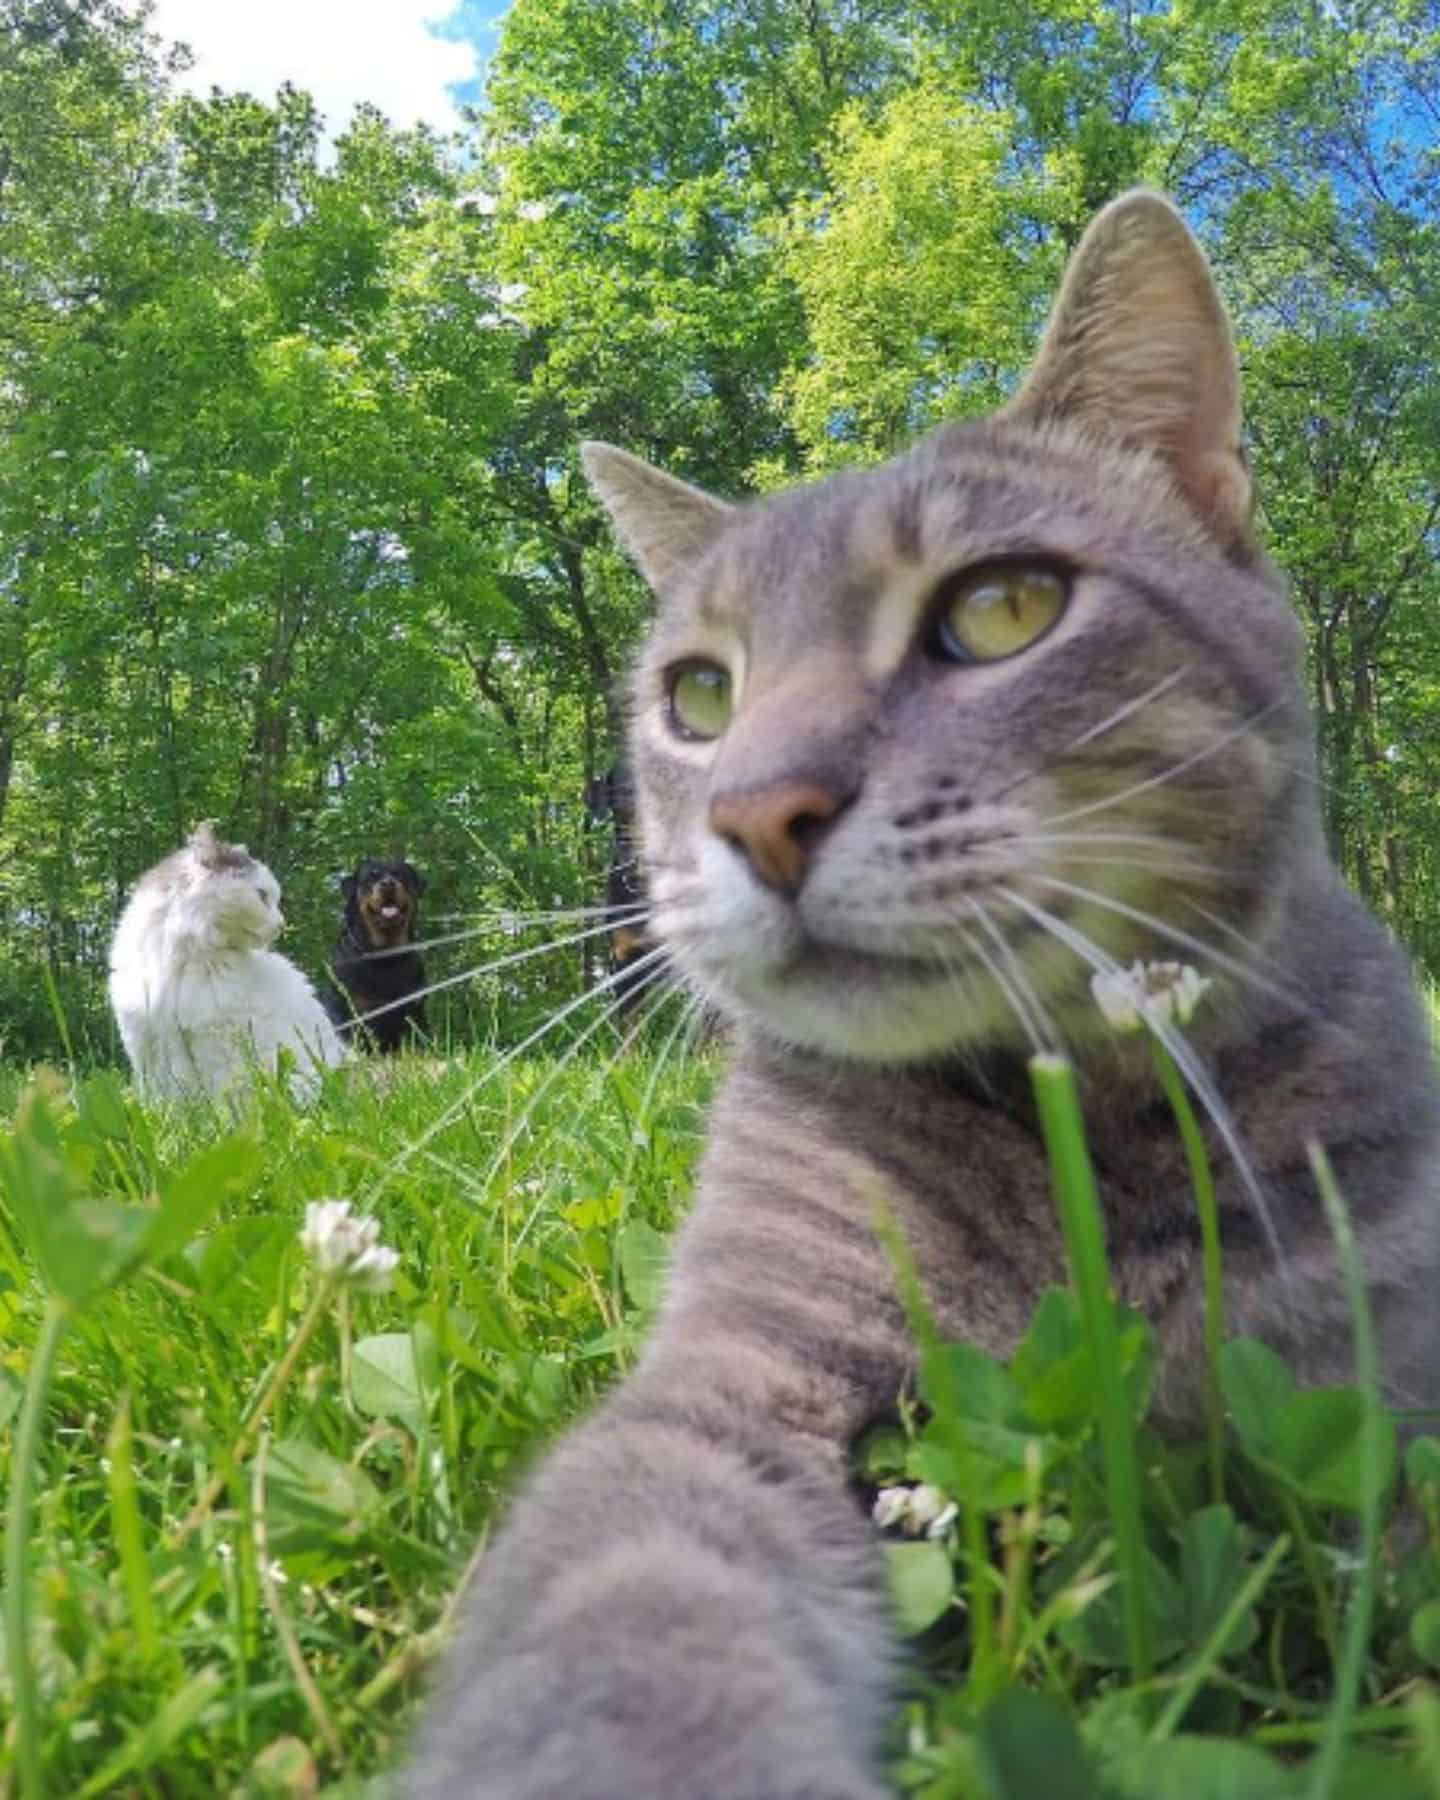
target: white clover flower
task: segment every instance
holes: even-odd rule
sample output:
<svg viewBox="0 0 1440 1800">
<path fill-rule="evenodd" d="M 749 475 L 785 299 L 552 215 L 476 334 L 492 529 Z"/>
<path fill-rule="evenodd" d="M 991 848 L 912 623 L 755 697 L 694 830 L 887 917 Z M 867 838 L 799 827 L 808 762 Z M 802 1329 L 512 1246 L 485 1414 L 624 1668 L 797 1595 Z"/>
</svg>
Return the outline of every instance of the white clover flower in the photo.
<svg viewBox="0 0 1440 1800">
<path fill-rule="evenodd" d="M 307 1204 L 305 1225 L 300 1234 L 301 1244 L 321 1275 L 338 1275 L 366 1292 L 377 1293 L 388 1291 L 394 1269 L 400 1261 L 398 1253 L 379 1244 L 380 1223 L 373 1217 L 352 1215 L 350 1201 L 326 1200 Z"/>
<path fill-rule="evenodd" d="M 901 1523 L 908 1511 L 911 1489 L 903 1486 L 893 1486 L 880 1489 L 872 1509 L 872 1521 L 882 1530 L 889 1529 Z"/>
<path fill-rule="evenodd" d="M 921 1484 L 913 1489 L 910 1496 L 904 1528 L 912 1535 L 920 1535 L 945 1515 L 946 1511 L 954 1512 L 948 1496 L 939 1488 L 930 1484 Z"/>
<path fill-rule="evenodd" d="M 882 1531 L 899 1527 L 909 1536 L 942 1537 L 957 1515 L 958 1508 L 941 1489 L 928 1483 L 911 1486 L 899 1485 L 880 1489 L 872 1509 L 872 1520 Z"/>
<path fill-rule="evenodd" d="M 942 1538 L 958 1516 L 958 1507 L 955 1502 L 950 1502 L 930 1522 L 925 1531 L 926 1537 L 932 1540 Z"/>
<path fill-rule="evenodd" d="M 1120 969 L 1091 976 L 1091 992 L 1105 1019 L 1118 1032 L 1132 1032 L 1144 1025 L 1188 1024 L 1203 994 L 1211 985 L 1210 979 L 1201 977 L 1193 967 L 1175 962 L 1136 962 L 1127 970 Z"/>
</svg>

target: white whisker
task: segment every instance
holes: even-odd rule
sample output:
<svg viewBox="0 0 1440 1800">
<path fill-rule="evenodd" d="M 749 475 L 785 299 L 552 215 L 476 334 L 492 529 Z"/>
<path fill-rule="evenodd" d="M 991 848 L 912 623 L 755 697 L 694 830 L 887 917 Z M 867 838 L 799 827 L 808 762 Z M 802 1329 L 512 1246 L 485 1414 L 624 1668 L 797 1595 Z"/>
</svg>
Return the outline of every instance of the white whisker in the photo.
<svg viewBox="0 0 1440 1800">
<path fill-rule="evenodd" d="M 1277 699 L 1186 757 L 1151 776 L 1122 790 L 1055 816 L 1044 822 L 1051 827 L 1115 807 L 1143 792 L 1165 785 L 1184 772 L 1250 732 L 1265 717 L 1288 702 Z"/>
<path fill-rule="evenodd" d="M 680 1054 L 691 1054 L 704 1005 L 703 995 L 690 993 L 677 1022 L 668 1035 L 653 1066 L 641 1099 L 639 1118 L 643 1121 L 649 1117 L 662 1072 L 670 1058 L 676 1054 L 676 1046 L 683 1041 L 684 1047 Z M 628 1188 L 634 1165 L 636 1146 L 633 1137 L 621 1179 L 621 1188 Z M 678 984 L 671 991 L 685 991 Z"/>
<path fill-rule="evenodd" d="M 513 967 L 519 964 L 597 937 L 616 928 L 613 920 L 579 932 L 513 953 L 488 963 L 476 966 L 432 983 L 364 1013 L 355 1015 L 355 1023 L 365 1023 L 398 1007 L 412 1005 L 417 1001 L 460 984 Z M 471 933 L 458 936 L 478 935 Z"/>
<path fill-rule="evenodd" d="M 1230 1111 L 1193 1047 L 1173 1025 L 1153 1020 L 1153 1028 L 1203 1106 L 1224 1143 L 1274 1253 L 1283 1264 L 1284 1252 L 1267 1198 L 1235 1126 Z M 1003 889 L 997 893 L 1067 947 L 1095 973 L 1113 975 L 1121 972 L 1121 965 L 1076 927 L 1011 890 Z"/>
<path fill-rule="evenodd" d="M 1181 901 L 1210 925 L 1228 936 L 1253 958 L 1265 960 L 1270 953 L 1233 925 L 1189 897 L 1181 894 Z M 1309 1013 L 1310 1009 L 1307 1003 L 1305 1010 Z"/>
<path fill-rule="evenodd" d="M 1034 1052 L 1039 1053 L 1046 1048 L 1044 1037 L 1025 1004 L 1024 996 L 1013 987 L 999 965 L 983 945 L 957 921 L 953 921 L 954 927 L 961 937 L 968 951 L 984 969 L 1014 1016 L 1020 1024 Z"/>
<path fill-rule="evenodd" d="M 644 966 L 669 954 L 664 947 L 659 947 L 632 962 L 626 969 L 615 972 L 574 998 L 504 1054 L 484 1072 L 467 1085 L 462 1094 L 439 1113 L 424 1130 L 395 1156 L 360 1199 L 359 1210 L 369 1211 L 390 1179 L 437 1136 L 463 1114 L 478 1092 L 518 1058 L 600 993 L 615 986 L 624 976 L 636 974 Z"/>
<path fill-rule="evenodd" d="M 632 910 L 642 903 L 637 901 L 597 904 L 584 907 L 544 909 L 529 912 L 503 908 L 479 909 L 467 912 L 427 913 L 427 918 L 435 924 L 473 923 L 478 921 L 477 930 L 501 928 L 520 928 L 545 923 L 606 918 L 618 912 Z"/>
<path fill-rule="evenodd" d="M 641 1020 L 622 1034 L 620 1043 L 600 1067 L 596 1076 L 596 1085 L 602 1085 L 633 1044 L 639 1031 L 647 1026 L 673 994 L 682 990 L 667 966 L 647 974 L 647 984 L 659 983 L 655 991 L 647 994 L 645 1011 Z M 522 1116 L 522 1123 L 558 1072 L 595 1029 L 613 1019 L 616 1011 L 612 1008 L 596 1026 L 589 1028 L 536 1091 Z M 551 1201 L 542 1195 L 523 1219 L 512 1241 L 512 1249 L 522 1244 L 537 1221 L 550 1209 Z M 483 1186 L 488 1186 L 498 1163 L 498 1158 L 486 1175 Z M 628 1171 L 632 1164 L 627 1158 L 627 1175 L 622 1177 L 620 1184 L 622 1191 L 628 1184 Z"/>
<path fill-rule="evenodd" d="M 1082 868 L 1123 868 L 1179 878 L 1199 878 L 1207 874 L 1213 878 L 1213 869 L 1193 859 L 1188 861 L 1173 857 L 1109 854 L 1080 854 L 1066 850 L 1057 859 L 1060 866 Z M 974 864 L 983 870 L 999 869 L 1001 873 L 1018 873 L 1012 860 L 999 861 L 985 860 L 983 855 L 972 858 Z M 1013 843 L 1019 847 L 1032 847 L 1034 840 L 1014 839 Z"/>
<path fill-rule="evenodd" d="M 479 1184 L 479 1192 L 483 1197 L 516 1143 L 523 1134 L 537 1105 L 585 1045 L 617 1016 L 637 993 L 645 996 L 646 1008 L 639 1019 L 622 1033 L 620 1045 L 601 1070 L 602 1079 L 631 1045 L 635 1036 L 666 998 L 669 990 L 664 984 L 671 971 L 663 965 L 651 965 L 637 985 L 623 996 L 614 996 L 599 1016 L 581 1032 L 549 1069 L 498 1146 Z M 528 1227 L 523 1227 L 513 1242 L 518 1246 Z M 660 983 L 659 992 L 646 992 Z"/>
<path fill-rule="evenodd" d="M 1185 664 L 1159 680 L 1139 695 L 1124 703 L 1099 723 L 1071 741 L 1061 754 L 1066 754 L 1087 744 L 1108 733 L 1144 707 L 1154 702 L 1181 682 L 1191 672 L 1192 664 Z"/>
<path fill-rule="evenodd" d="M 967 894 L 964 899 L 1004 960 L 1017 994 L 1027 1002 L 1036 1024 L 1038 1037 L 1037 1049 L 1059 1049 L 1059 1039 L 1054 1024 L 1014 949 L 1002 930 L 977 898 Z"/>
<path fill-rule="evenodd" d="M 1191 665 L 1184 665 L 1139 695 L 1124 703 L 1103 719 L 1056 749 L 1047 759 L 1052 763 L 1060 761 L 1085 745 L 1105 735 L 1145 706 L 1151 704 L 1181 681 L 1190 671 Z M 1027 769 L 986 798 L 992 802 L 1001 798 L 1023 782 L 1034 778 L 1037 770 Z"/>
<path fill-rule="evenodd" d="M 1178 927 L 1172 926 L 1150 913 L 1104 894 L 1061 878 L 1030 874 L 1027 879 L 1125 918 L 1188 950 L 1241 981 L 1308 1015 L 1311 1010 L 1303 998 L 1281 987 L 1258 974 L 1251 965 L 1244 963 Z"/>
<path fill-rule="evenodd" d="M 545 924 L 568 922 L 568 915 L 518 915 L 496 914 L 491 922 L 473 925 L 464 930 L 386 947 L 360 954 L 354 960 L 367 963 L 381 961 L 410 953 L 472 940 L 477 937 L 492 936 L 499 930 L 514 934 Z M 627 906 L 602 909 L 587 909 L 586 917 L 604 915 L 596 931 L 634 923 L 648 913 L 648 903 L 634 902 Z M 577 937 L 566 942 L 581 941 Z"/>
<path fill-rule="evenodd" d="M 1148 833 L 1099 831 L 1057 832 L 1043 830 L 1018 833 L 1003 840 L 1006 844 L 1057 846 L 1080 845 L 1102 845 L 1108 847 L 1144 848 L 1172 852 L 1183 848 L 1172 839 Z"/>
</svg>

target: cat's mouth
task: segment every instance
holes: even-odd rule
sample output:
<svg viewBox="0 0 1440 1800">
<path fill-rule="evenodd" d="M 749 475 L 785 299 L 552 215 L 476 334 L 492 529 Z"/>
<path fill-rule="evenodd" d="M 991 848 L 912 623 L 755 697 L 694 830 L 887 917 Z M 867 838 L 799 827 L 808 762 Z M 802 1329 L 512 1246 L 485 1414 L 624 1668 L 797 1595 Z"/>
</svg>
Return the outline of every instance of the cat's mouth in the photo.
<svg viewBox="0 0 1440 1800">
<path fill-rule="evenodd" d="M 830 942 L 807 935 L 800 942 L 788 958 L 767 972 L 766 980 L 779 988 L 792 981 L 819 980 L 832 981 L 847 975 L 868 975 L 875 978 L 934 980 L 943 976 L 945 966 L 940 957 L 857 947 L 849 944 Z"/>
<path fill-rule="evenodd" d="M 811 940 L 783 962 L 764 970 L 732 971 L 722 984 L 739 1004 L 741 1011 L 784 1040 L 848 1060 L 900 1063 L 946 1054 L 970 1044 L 996 1041 L 1013 1033 L 1013 1021 L 993 996 L 968 984 L 953 965 L 915 956 L 861 950 Z"/>
</svg>

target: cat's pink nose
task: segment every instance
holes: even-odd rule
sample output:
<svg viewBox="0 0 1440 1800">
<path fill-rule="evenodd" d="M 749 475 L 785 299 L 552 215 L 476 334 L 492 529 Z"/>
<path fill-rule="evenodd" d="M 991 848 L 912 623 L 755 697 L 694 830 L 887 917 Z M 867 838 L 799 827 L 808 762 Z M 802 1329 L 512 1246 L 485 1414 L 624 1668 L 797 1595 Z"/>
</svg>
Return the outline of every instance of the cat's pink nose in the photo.
<svg viewBox="0 0 1440 1800">
<path fill-rule="evenodd" d="M 849 800 L 812 780 L 791 780 L 743 792 L 718 795 L 710 802 L 709 827 L 743 854 L 758 878 L 765 884 L 793 898 L 798 893 L 806 877 L 814 851 L 826 828 Z"/>
</svg>

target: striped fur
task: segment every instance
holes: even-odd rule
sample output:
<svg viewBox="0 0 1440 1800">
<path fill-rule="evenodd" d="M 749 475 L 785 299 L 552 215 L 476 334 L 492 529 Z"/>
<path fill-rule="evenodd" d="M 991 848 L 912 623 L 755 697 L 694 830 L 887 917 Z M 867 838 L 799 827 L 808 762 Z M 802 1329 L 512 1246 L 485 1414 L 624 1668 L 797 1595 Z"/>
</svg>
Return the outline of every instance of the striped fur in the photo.
<svg viewBox="0 0 1440 1800">
<path fill-rule="evenodd" d="M 1401 956 L 1341 885 L 1322 846 L 1298 629 L 1281 584 L 1253 544 L 1229 334 L 1200 251 L 1163 200 L 1137 193 L 1106 209 L 1077 251 L 1036 368 L 1005 415 L 942 430 L 900 461 L 746 507 L 729 507 L 604 446 L 586 454 L 592 479 L 660 600 L 635 677 L 632 743 L 656 931 L 691 982 L 736 1022 L 735 1064 L 714 1111 L 696 1206 L 679 1239 L 663 1318 L 637 1371 L 531 1480 L 483 1561 L 470 1613 L 404 1787 L 411 1796 L 828 1800 L 885 1792 L 880 1744 L 896 1668 L 871 1530 L 846 1485 L 846 1448 L 903 1390 L 912 1353 L 873 1222 L 881 1205 L 900 1221 L 944 1330 L 1004 1354 L 1063 1265 L 1023 1062 L 1036 1042 L 1064 1046 L 1080 1068 L 1120 1288 L 1156 1320 L 1163 1356 L 1157 1408 L 1172 1422 L 1194 1415 L 1200 1332 L 1199 1252 L 1181 1151 L 1152 1081 L 1144 1043 L 1110 1036 L 1088 994 L 1095 964 L 1184 954 L 1214 980 L 1190 1037 L 1244 1166 L 1217 1145 L 1231 1328 L 1270 1339 L 1308 1381 L 1346 1376 L 1347 1312 L 1305 1155 L 1312 1136 L 1326 1141 L 1358 1219 L 1394 1398 L 1435 1403 L 1437 1098 L 1427 1037 Z M 936 652 L 937 613 L 955 573 L 1002 559 L 1064 569 L 1070 600 L 1054 629 L 1006 661 L 961 665 Z M 709 740 L 677 735 L 671 699 L 676 673 L 697 658 L 728 673 L 736 700 L 728 727 Z"/>
</svg>

